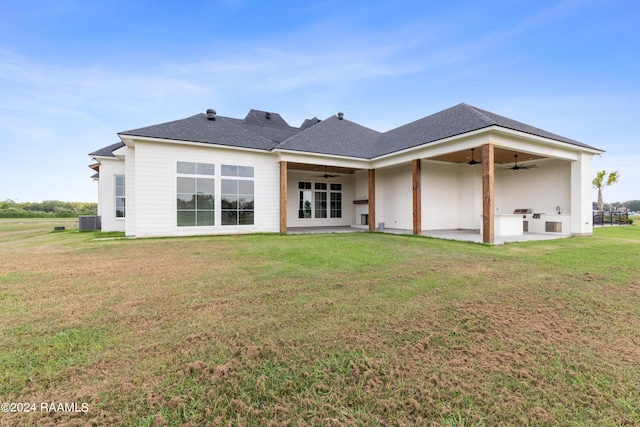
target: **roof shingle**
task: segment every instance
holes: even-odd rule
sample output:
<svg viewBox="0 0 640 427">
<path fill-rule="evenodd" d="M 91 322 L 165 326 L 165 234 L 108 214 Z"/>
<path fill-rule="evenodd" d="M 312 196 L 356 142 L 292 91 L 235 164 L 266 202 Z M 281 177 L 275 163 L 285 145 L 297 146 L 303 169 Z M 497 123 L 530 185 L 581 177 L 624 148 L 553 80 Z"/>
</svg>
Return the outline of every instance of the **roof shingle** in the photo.
<svg viewBox="0 0 640 427">
<path fill-rule="evenodd" d="M 587 145 L 491 112 L 462 103 L 455 106 L 391 130 L 381 133 L 353 122 L 333 116 L 326 120 L 307 119 L 300 128 L 290 126 L 279 114 L 251 109 L 244 119 L 217 116 L 215 120 L 208 120 L 206 114 L 199 114 L 179 120 L 122 132 L 118 135 L 147 137 L 271 151 L 275 148 L 295 151 L 370 159 L 493 126 L 509 129 L 589 149 L 596 149 Z M 112 152 L 125 144 L 120 142 L 89 154 L 93 156 L 115 157 Z"/>
<path fill-rule="evenodd" d="M 380 133 L 345 119 L 339 119 L 336 115 L 309 127 L 286 140 L 277 146 L 278 149 L 324 154 L 363 158 L 369 158 L 374 144 L 379 137 Z"/>
</svg>

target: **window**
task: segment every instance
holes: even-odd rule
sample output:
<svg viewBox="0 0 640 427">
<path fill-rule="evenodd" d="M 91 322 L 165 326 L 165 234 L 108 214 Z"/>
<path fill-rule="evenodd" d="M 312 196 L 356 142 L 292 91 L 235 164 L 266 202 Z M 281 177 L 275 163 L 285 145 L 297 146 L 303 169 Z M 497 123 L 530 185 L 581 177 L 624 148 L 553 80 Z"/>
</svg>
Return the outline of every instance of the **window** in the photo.
<svg viewBox="0 0 640 427">
<path fill-rule="evenodd" d="M 341 184 L 332 183 L 330 189 L 331 189 L 330 196 L 330 218 L 342 218 L 342 201 Z"/>
<path fill-rule="evenodd" d="M 327 218 L 327 193 L 326 191 L 327 187 L 327 183 L 315 183 L 315 213 L 314 218 Z M 317 191 L 322 190 L 324 191 Z"/>
<path fill-rule="evenodd" d="M 311 182 L 298 182 L 299 192 L 299 209 L 298 214 L 299 218 L 311 218 L 312 203 Z"/>
<path fill-rule="evenodd" d="M 125 218 L 125 176 L 121 175 L 115 175 L 115 218 Z"/>
<path fill-rule="evenodd" d="M 245 166 L 222 165 L 221 171 L 222 177 L 229 177 L 234 179 L 223 178 L 221 181 L 221 193 L 222 225 L 254 225 L 254 168 Z"/>
<path fill-rule="evenodd" d="M 298 218 L 315 218 L 319 219 L 326 218 L 342 218 L 342 184 L 338 183 L 333 183 L 319 182 L 313 183 L 313 200 L 312 197 L 312 182 L 298 182 L 299 196 L 299 203 Z"/>
<path fill-rule="evenodd" d="M 215 180 L 209 176 L 215 175 L 215 168 L 214 164 L 186 162 L 177 162 L 177 226 L 214 226 L 214 188 Z"/>
</svg>

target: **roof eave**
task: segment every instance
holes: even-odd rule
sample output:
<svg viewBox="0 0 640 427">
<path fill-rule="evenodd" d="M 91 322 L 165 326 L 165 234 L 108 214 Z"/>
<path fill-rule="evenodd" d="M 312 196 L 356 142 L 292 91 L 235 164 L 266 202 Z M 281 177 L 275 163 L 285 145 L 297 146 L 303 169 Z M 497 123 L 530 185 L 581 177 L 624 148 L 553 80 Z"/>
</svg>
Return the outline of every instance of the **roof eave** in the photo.
<svg viewBox="0 0 640 427">
<path fill-rule="evenodd" d="M 577 142 L 573 143 L 539 135 L 517 130 L 498 125 L 494 125 L 488 128 L 491 131 L 522 137 L 528 139 L 532 139 L 536 141 L 544 143 L 547 145 L 555 145 L 589 153 L 595 155 L 604 153 L 606 151 Z"/>
<path fill-rule="evenodd" d="M 230 149 L 234 149 L 246 151 L 251 151 L 265 153 L 271 152 L 272 149 L 265 149 L 250 147 L 245 147 L 207 142 L 182 140 L 134 135 L 126 134 L 118 134 L 118 135 L 128 147 L 134 147 L 137 140 L 138 141 L 153 142 L 174 144 L 194 146 L 205 147 L 216 147 Z"/>
<path fill-rule="evenodd" d="M 320 162 L 321 164 L 325 164 L 333 162 L 340 165 L 345 166 L 363 168 L 370 168 L 371 164 L 370 159 L 359 157 L 348 156 L 304 151 L 277 148 L 271 151 L 279 156 L 281 160 L 305 163 L 310 163 Z"/>
<path fill-rule="evenodd" d="M 486 127 L 421 144 L 401 150 L 370 158 L 371 162 L 389 161 L 395 157 L 400 158 L 419 151 L 435 149 L 446 144 L 454 143 L 458 140 L 487 136 L 489 142 L 491 134 L 501 133 L 511 137 L 515 136 L 547 146 L 561 148 L 568 152 L 585 152 L 589 154 L 595 155 L 603 153 L 604 151 L 592 147 L 573 144 L 512 129 L 497 125 L 492 125 Z M 456 147 L 452 152 L 461 147 Z M 420 156 L 424 155 L 427 153 L 421 153 Z"/>
</svg>

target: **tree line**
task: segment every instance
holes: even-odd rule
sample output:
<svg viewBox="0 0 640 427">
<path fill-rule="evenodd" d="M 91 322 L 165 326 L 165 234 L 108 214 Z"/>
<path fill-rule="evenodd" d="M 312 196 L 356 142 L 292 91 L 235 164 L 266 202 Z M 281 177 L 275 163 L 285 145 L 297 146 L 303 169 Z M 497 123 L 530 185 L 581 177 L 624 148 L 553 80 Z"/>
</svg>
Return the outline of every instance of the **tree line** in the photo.
<svg viewBox="0 0 640 427">
<path fill-rule="evenodd" d="M 640 211 L 640 200 L 630 200 L 632 201 L 627 201 L 623 203 L 617 202 L 612 203 L 608 204 L 605 203 L 605 206 L 609 205 L 615 209 L 617 207 L 627 207 L 629 210 L 637 212 Z"/>
<path fill-rule="evenodd" d="M 80 215 L 97 215 L 97 203 L 89 202 L 68 202 L 53 200 L 49 200 L 41 202 L 25 202 L 19 203 L 8 199 L 0 203 L 0 218 L 40 218 L 44 217 L 63 218 L 76 217 Z M 640 212 L 640 200 L 632 200 L 624 202 L 604 203 L 605 210 L 621 206 L 627 207 L 632 211 Z M 594 209 L 597 210 L 597 203 L 594 202 Z"/>
<path fill-rule="evenodd" d="M 80 215 L 97 215 L 97 203 L 83 202 L 69 202 L 54 200 L 47 200 L 40 202 L 16 202 L 10 199 L 0 202 L 0 218 L 69 218 L 76 217 Z"/>
</svg>

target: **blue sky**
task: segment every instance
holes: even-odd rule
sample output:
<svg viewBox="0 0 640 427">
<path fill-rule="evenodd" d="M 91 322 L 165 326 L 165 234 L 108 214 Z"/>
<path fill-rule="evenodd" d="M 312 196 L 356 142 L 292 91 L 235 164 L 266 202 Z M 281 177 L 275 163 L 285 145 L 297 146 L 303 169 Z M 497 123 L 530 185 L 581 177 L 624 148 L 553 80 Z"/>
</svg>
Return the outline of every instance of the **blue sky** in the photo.
<svg viewBox="0 0 640 427">
<path fill-rule="evenodd" d="M 244 117 L 251 108 L 278 112 L 295 127 L 308 117 L 326 118 L 343 110 L 345 118 L 382 132 L 463 102 L 482 108 L 606 150 L 605 154 L 594 159 L 594 170 L 619 170 L 622 180 L 604 191 L 605 202 L 640 199 L 640 137 L 634 126 L 640 122 L 640 2 L 633 0 L 518 1 L 506 0 L 432 2 L 428 1 L 214 1 L 161 2 L 156 1 L 0 0 L 0 200 L 35 201 L 47 200 L 97 201 L 97 185 L 91 179 L 89 152 L 118 141 L 117 132 L 183 118 L 215 108 L 221 116 Z"/>
</svg>

